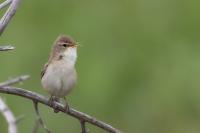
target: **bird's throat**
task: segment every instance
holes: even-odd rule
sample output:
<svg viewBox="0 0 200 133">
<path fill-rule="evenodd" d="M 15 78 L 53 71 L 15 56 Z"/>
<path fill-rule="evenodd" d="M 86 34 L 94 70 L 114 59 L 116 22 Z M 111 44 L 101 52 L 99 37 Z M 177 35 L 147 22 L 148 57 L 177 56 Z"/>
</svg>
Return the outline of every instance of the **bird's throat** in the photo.
<svg viewBox="0 0 200 133">
<path fill-rule="evenodd" d="M 62 59 L 65 61 L 74 65 L 76 61 L 77 57 L 77 49 L 75 48 L 68 48 L 64 53 L 62 56 Z"/>
</svg>

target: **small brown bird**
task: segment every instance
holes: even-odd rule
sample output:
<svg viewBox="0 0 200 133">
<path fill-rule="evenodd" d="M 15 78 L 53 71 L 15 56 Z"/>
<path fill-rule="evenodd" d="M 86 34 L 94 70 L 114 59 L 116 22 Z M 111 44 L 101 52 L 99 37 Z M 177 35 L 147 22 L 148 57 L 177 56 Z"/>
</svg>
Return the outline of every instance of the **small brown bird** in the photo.
<svg viewBox="0 0 200 133">
<path fill-rule="evenodd" d="M 65 96 L 73 89 L 76 83 L 77 79 L 75 67 L 74 68 L 77 56 L 77 44 L 71 37 L 64 35 L 60 35 L 56 40 L 53 45 L 50 57 L 47 63 L 45 64 L 43 69 L 41 73 L 41 81 L 42 85 L 47 92 L 51 95 L 51 97 L 49 101 L 50 103 L 53 101 L 59 101 L 60 98 L 64 98 L 66 102 L 66 109 L 69 109 Z"/>
</svg>

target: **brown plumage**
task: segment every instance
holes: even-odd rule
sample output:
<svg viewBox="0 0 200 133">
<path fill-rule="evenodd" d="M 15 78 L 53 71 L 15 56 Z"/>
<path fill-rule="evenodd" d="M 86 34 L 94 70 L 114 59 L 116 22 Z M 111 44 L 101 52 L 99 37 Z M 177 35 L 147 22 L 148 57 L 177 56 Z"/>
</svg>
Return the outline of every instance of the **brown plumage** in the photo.
<svg viewBox="0 0 200 133">
<path fill-rule="evenodd" d="M 58 54 L 63 51 L 63 47 L 67 46 L 66 47 L 66 48 L 69 47 L 73 47 L 77 45 L 73 38 L 72 38 L 69 36 L 63 35 L 59 35 L 61 36 L 58 36 L 56 40 L 55 40 L 51 50 L 51 54 L 49 59 L 48 61 L 44 66 L 41 72 L 41 80 L 44 75 L 49 63 L 53 60 L 59 60 L 61 56 L 62 58 L 62 56 Z"/>
<path fill-rule="evenodd" d="M 74 88 L 77 79 L 75 67 L 74 66 L 76 61 L 77 55 L 77 45 L 75 41 L 70 37 L 65 35 L 62 35 L 57 38 L 52 47 L 50 57 L 47 63 L 45 64 L 43 69 L 41 73 L 41 82 L 44 89 L 51 95 L 50 102 L 59 100 L 59 98 L 65 98 L 65 96 Z M 66 103 L 66 109 L 68 108 L 67 101 Z"/>
</svg>

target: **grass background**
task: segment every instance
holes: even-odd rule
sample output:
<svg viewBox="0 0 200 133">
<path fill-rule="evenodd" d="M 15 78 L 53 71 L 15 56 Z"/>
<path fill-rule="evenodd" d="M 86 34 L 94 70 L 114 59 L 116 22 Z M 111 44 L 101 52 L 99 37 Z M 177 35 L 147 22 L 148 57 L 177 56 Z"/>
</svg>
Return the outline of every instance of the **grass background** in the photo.
<svg viewBox="0 0 200 133">
<path fill-rule="evenodd" d="M 200 1 L 192 0 L 188 1 L 184 0 L 86 0 L 59 0 L 55 1 L 43 0 L 23 0 L 16 14 L 0 39 L 0 44 L 11 44 L 17 48 L 13 51 L 5 52 L 0 52 L 0 81 L 4 81 L 10 78 L 25 74 L 31 75 L 31 78 L 22 84 L 17 86 L 49 96 L 42 88 L 40 82 L 40 71 L 46 61 L 47 61 L 52 43 L 57 36 L 62 33 L 71 35 L 74 39 L 83 45 L 78 50 L 78 60 L 76 66 L 78 76 L 78 83 L 76 87 L 68 97 L 69 104 L 79 110 L 87 113 L 108 123 L 120 129 L 126 133 L 198 133 L 200 129 L 199 123 L 200 121 L 200 81 L 200 41 L 199 37 L 200 31 L 200 7 Z M 32 102 L 19 97 L 4 94 L 0 94 L 5 100 L 16 116 L 25 115 L 25 117 L 18 126 L 20 133 L 26 133 L 31 132 L 34 124 L 35 117 Z M 80 132 L 80 127 L 77 120 L 62 114 L 54 114 L 52 110 L 40 104 L 40 110 L 46 124 L 54 132 L 61 133 L 68 132 L 75 133 Z M 7 125 L 3 117 L 0 114 L 0 133 L 7 133 Z M 92 133 L 103 133 L 104 131 L 88 124 L 88 126 Z M 45 132 L 40 128 L 40 133 Z M 3 14 L 4 9 L 0 13 Z"/>
</svg>

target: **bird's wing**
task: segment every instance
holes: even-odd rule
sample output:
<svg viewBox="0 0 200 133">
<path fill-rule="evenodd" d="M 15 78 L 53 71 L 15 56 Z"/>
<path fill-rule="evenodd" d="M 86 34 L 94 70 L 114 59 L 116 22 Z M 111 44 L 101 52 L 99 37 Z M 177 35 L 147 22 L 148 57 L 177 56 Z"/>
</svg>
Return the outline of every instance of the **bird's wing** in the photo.
<svg viewBox="0 0 200 133">
<path fill-rule="evenodd" d="M 43 68 L 41 72 L 41 80 L 44 75 L 47 69 L 48 65 L 48 63 L 46 63 Z"/>
</svg>

